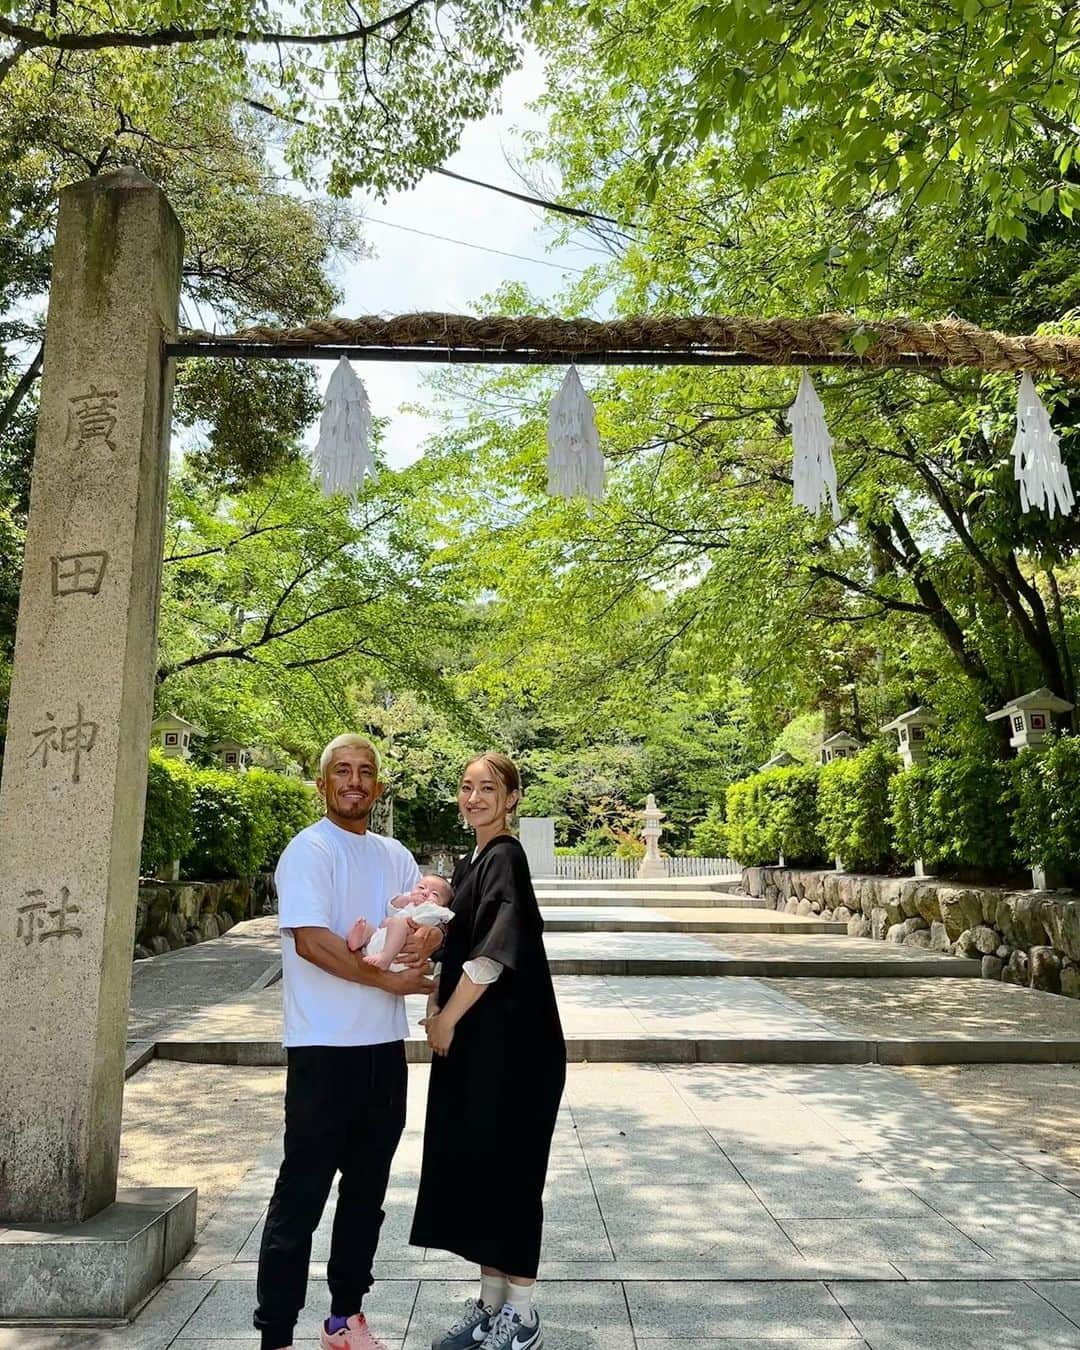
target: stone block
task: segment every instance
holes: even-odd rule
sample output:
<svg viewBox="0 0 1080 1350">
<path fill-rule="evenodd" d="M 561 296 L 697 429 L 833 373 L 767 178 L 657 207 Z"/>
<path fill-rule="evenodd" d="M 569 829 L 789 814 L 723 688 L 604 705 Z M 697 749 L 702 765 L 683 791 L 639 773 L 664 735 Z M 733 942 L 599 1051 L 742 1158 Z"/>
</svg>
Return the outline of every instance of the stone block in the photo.
<svg viewBox="0 0 1080 1350">
<path fill-rule="evenodd" d="M 126 1318 L 186 1255 L 195 1239 L 196 1191 L 188 1188 L 150 1188 L 119 1192 L 116 1201 L 82 1223 L 20 1224 L 0 1230 L 0 1318 L 69 1321 L 77 1319 L 113 1320 Z"/>
<path fill-rule="evenodd" d="M 1065 962 L 1061 972 L 1061 987 L 1060 992 L 1067 997 L 1080 998 L 1080 967 L 1070 962 Z"/>
<path fill-rule="evenodd" d="M 1002 974 L 1002 978 L 1005 982 L 1025 986 L 1029 984 L 1029 960 L 1027 952 L 1017 949 L 1012 952 Z"/>
<path fill-rule="evenodd" d="M 946 952 L 951 951 L 951 944 L 944 923 L 939 919 L 932 922 L 930 926 L 930 948 L 935 951 Z"/>
<path fill-rule="evenodd" d="M 1053 946 L 1066 956 L 1075 960 L 1080 960 L 1080 900 L 1055 899 L 1044 911 L 1044 919 L 1049 929 L 1049 933 Z"/>
<path fill-rule="evenodd" d="M 923 928 L 912 930 L 906 934 L 903 941 L 903 945 L 907 947 L 921 948 L 928 950 L 931 948 L 931 937 L 929 932 L 924 926 Z"/>
<path fill-rule="evenodd" d="M 951 939 L 955 940 L 967 929 L 973 928 L 982 922 L 982 907 L 980 893 L 969 889 L 942 889 L 938 892 L 941 915 Z"/>
<path fill-rule="evenodd" d="M 872 927 L 869 919 L 863 915 L 859 914 L 848 921 L 847 928 L 847 932 L 848 936 L 863 938 L 872 936 Z"/>
<path fill-rule="evenodd" d="M 980 954 L 975 944 L 973 933 L 971 929 L 964 929 L 956 939 L 956 954 L 966 958 L 977 958 Z"/>
<path fill-rule="evenodd" d="M 1003 960 L 995 955 L 983 955 L 981 965 L 981 976 L 985 979 L 1001 980 L 1004 965 Z"/>
<path fill-rule="evenodd" d="M 880 940 L 885 937 L 889 924 L 888 914 L 885 908 L 880 906 L 875 906 L 870 912 L 871 937 Z"/>
<path fill-rule="evenodd" d="M 851 920 L 854 916 L 852 911 L 845 905 L 839 905 L 832 914 L 836 921 L 847 922 Z"/>
<path fill-rule="evenodd" d="M 977 925 L 971 932 L 971 939 L 977 953 L 981 955 L 991 955 L 995 953 L 1000 941 L 999 936 L 995 930 L 985 925 Z"/>
<path fill-rule="evenodd" d="M 1045 992 L 1060 993 L 1060 979 L 1061 959 L 1051 946 L 1035 946 L 1028 952 L 1030 985 L 1034 988 Z"/>
</svg>

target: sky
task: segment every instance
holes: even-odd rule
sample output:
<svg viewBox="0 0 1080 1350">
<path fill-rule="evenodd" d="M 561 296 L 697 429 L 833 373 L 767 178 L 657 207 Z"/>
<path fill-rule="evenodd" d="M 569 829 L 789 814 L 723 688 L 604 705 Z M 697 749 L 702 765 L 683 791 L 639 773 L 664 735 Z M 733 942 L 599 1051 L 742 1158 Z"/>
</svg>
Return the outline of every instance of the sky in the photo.
<svg viewBox="0 0 1080 1350">
<path fill-rule="evenodd" d="M 429 173 L 413 190 L 397 193 L 384 202 L 358 194 L 353 199 L 367 220 L 363 230 L 374 256 L 349 264 L 336 278 L 345 293 L 340 312 L 351 317 L 369 314 L 393 315 L 418 311 L 475 312 L 483 296 L 508 281 L 524 282 L 537 297 L 553 296 L 570 276 L 597 260 L 585 243 L 550 250 L 553 233 L 550 213 L 473 186 Z M 531 53 L 522 69 L 509 77 L 502 88 L 502 111 L 464 129 L 461 148 L 444 166 L 459 173 L 517 191 L 527 191 L 511 165 L 524 158 L 522 132 L 543 127 L 543 117 L 528 107 L 543 90 L 543 67 L 538 57 Z M 438 428 L 435 422 L 416 414 L 399 411 L 403 403 L 426 401 L 421 381 L 427 367 L 410 363 L 364 362 L 353 365 L 366 386 L 374 416 L 390 416 L 386 445 L 389 466 L 402 468 L 420 455 L 424 439 Z M 419 236 L 396 226 L 427 232 L 536 260 L 521 261 L 467 246 Z M 324 361 L 319 372 L 324 390 L 333 365 Z"/>
</svg>

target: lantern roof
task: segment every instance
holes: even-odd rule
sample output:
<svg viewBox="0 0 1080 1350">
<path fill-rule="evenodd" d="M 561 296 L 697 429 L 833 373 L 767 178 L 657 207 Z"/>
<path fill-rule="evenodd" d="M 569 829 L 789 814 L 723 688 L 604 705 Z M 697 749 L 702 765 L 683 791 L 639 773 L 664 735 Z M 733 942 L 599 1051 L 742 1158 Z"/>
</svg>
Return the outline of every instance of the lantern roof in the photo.
<svg viewBox="0 0 1080 1350">
<path fill-rule="evenodd" d="M 935 716 L 931 709 L 925 705 L 917 705 L 916 707 L 900 714 L 891 721 L 883 725 L 882 730 L 887 731 L 899 731 L 903 726 L 915 724 L 937 724 L 939 719 Z"/>
<path fill-rule="evenodd" d="M 1010 700 L 1000 709 L 986 716 L 986 720 L 990 722 L 1004 719 L 1016 712 L 1033 709 L 1061 713 L 1073 710 L 1074 704 L 1061 698 L 1044 686 Z"/>
</svg>

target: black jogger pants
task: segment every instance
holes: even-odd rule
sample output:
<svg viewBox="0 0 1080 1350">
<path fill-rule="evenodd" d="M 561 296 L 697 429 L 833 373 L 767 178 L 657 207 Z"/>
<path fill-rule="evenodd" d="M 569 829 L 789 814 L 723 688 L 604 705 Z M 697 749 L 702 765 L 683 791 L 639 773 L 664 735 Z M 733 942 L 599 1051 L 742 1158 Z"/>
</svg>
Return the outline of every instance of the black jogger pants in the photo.
<svg viewBox="0 0 1080 1350">
<path fill-rule="evenodd" d="M 291 1047 L 287 1052 L 284 1157 L 267 1214 L 260 1250 L 254 1326 L 262 1332 L 262 1345 L 290 1345 L 298 1316 L 305 1302 L 312 1236 L 319 1223 L 336 1173 L 341 1172 L 328 1270 L 332 1315 L 347 1316 L 358 1312 L 373 1280 L 372 1267 L 384 1213 L 382 1208 L 392 1159 L 404 1127 L 407 1079 L 404 1045 L 398 1041 L 370 1046 L 348 1047 Z"/>
</svg>

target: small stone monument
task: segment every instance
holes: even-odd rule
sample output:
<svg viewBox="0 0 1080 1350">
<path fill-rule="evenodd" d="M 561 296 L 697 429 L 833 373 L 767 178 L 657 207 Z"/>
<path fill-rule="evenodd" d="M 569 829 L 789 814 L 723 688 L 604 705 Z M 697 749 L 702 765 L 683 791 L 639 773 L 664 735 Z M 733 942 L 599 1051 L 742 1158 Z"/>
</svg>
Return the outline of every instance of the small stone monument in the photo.
<svg viewBox="0 0 1080 1350">
<path fill-rule="evenodd" d="M 230 738 L 226 738 L 211 745 L 211 750 L 217 758 L 221 768 L 242 772 L 246 772 L 251 765 L 253 754 L 252 749 Z"/>
<path fill-rule="evenodd" d="M 1010 746 L 1017 750 L 1042 743 L 1053 726 L 1053 714 L 1071 711 L 1075 705 L 1059 697 L 1044 686 L 1007 702 L 1001 709 L 987 716 L 986 721 L 993 722 L 1009 718 Z"/>
<path fill-rule="evenodd" d="M 204 737 L 207 733 L 201 728 L 173 714 L 164 714 L 153 722 L 151 729 L 153 739 L 164 756 L 171 758 L 178 758 L 188 761 L 191 757 L 191 742 L 194 737 Z"/>
<path fill-rule="evenodd" d="M 784 750 L 773 756 L 764 763 L 760 765 L 758 771 L 762 772 L 777 768 L 791 767 L 800 764 L 799 760 L 788 752 Z"/>
<path fill-rule="evenodd" d="M 882 731 L 895 731 L 898 739 L 898 752 L 906 769 L 924 763 L 926 759 L 926 729 L 938 725 L 938 719 L 922 704 L 903 713 L 882 727 Z"/>
<path fill-rule="evenodd" d="M 825 739 L 820 748 L 820 764 L 825 765 L 840 759 L 854 758 L 861 748 L 860 743 L 848 733 L 840 731 Z"/>
<path fill-rule="evenodd" d="M 654 795 L 650 792 L 646 799 L 641 836 L 646 844 L 646 852 L 637 872 L 638 878 L 658 878 L 667 876 L 667 865 L 665 860 L 660 854 L 658 844 L 663 831 L 661 823 L 666 814 L 658 809 Z"/>
<path fill-rule="evenodd" d="M 519 838 L 526 855 L 533 878 L 550 878 L 555 876 L 555 818 L 536 818 L 522 817 L 519 821 Z"/>
<path fill-rule="evenodd" d="M 1052 727 L 1052 714 L 1072 711 L 1074 705 L 1056 695 L 1046 687 L 1042 687 L 1007 702 L 1002 708 L 986 717 L 988 723 L 1009 719 L 1010 745 L 1019 754 L 1022 750 L 1041 744 Z M 1044 890 L 1053 885 L 1056 879 L 1048 877 L 1045 866 L 1032 865 L 1032 883 L 1035 890 Z"/>
</svg>

